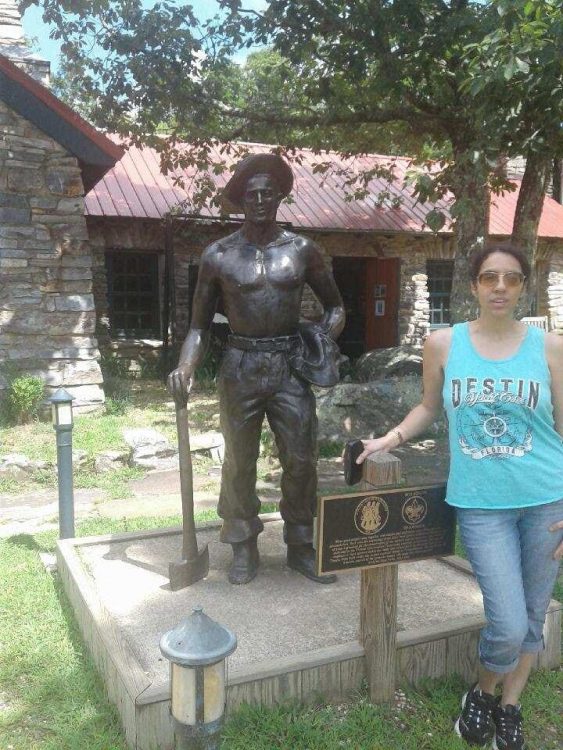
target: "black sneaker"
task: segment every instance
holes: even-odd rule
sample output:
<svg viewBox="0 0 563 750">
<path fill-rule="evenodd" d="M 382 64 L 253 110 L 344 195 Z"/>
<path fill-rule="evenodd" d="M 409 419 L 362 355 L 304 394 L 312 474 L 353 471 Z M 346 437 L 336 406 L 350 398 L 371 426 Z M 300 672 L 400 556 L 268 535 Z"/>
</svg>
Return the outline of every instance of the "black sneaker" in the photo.
<svg viewBox="0 0 563 750">
<path fill-rule="evenodd" d="M 493 741 L 493 746 L 494 750 L 525 750 L 525 744 L 523 735 L 521 710 L 519 705 L 507 705 L 502 707 L 498 701 L 493 714 L 495 726 L 495 735 Z"/>
<path fill-rule="evenodd" d="M 454 728 L 456 733 L 467 742 L 472 745 L 485 746 L 493 739 L 495 728 L 493 720 L 493 715 L 496 705 L 494 696 L 477 689 L 476 682 L 462 698 L 462 711 L 455 724 Z"/>
</svg>

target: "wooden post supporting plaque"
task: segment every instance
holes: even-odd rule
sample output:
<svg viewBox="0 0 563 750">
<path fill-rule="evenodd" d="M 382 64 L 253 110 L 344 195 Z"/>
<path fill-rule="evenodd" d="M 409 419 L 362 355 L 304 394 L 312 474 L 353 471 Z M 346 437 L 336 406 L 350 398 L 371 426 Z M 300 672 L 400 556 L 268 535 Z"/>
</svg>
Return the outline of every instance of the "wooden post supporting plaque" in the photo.
<svg viewBox="0 0 563 750">
<path fill-rule="evenodd" d="M 373 703 L 389 702 L 393 699 L 395 690 L 398 565 L 394 564 L 361 570 L 360 615 L 360 639 L 365 651 L 367 674 L 370 692 L 370 698 Z M 364 464 L 362 491 L 398 484 L 401 479 L 401 460 L 390 454 L 377 454 L 367 458 Z"/>
</svg>

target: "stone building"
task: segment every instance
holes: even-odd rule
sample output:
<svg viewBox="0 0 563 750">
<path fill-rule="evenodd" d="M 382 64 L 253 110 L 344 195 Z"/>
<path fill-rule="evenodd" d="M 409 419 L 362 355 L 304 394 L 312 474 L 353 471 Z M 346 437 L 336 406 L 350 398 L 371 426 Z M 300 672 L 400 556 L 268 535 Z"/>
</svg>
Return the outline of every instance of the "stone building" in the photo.
<svg viewBox="0 0 563 750">
<path fill-rule="evenodd" d="M 162 175 L 155 152 L 133 148 L 125 153 L 113 140 L 103 136 L 48 91 L 49 65 L 32 53 L 24 38 L 16 0 L 0 0 L 0 360 L 21 371 L 42 375 L 50 389 L 63 385 L 72 392 L 80 409 L 93 409 L 104 400 L 99 345 L 127 356 L 154 358 L 165 344 L 181 342 L 187 332 L 200 255 L 206 245 L 240 226 L 241 217 L 222 217 L 213 209 L 197 212 L 190 200 L 191 172 Z M 403 185 L 408 159 L 373 156 L 347 160 L 330 153 L 331 170 L 325 174 L 314 170 L 315 155 L 303 149 L 294 167 L 296 179 L 292 202 L 282 204 L 278 218 L 288 226 L 317 240 L 331 266 L 347 308 L 347 324 L 340 340 L 342 350 L 353 358 L 370 349 L 407 344 L 419 345 L 431 326 L 447 325 L 454 247 L 450 218 L 438 234 L 424 224 L 425 209 Z M 563 206 L 546 197 L 539 232 L 539 285 L 538 314 L 548 316 L 551 327 L 563 328 Z M 391 184 L 374 176 L 363 200 L 347 201 L 343 171 L 390 168 L 395 176 Z M 517 192 L 493 198 L 489 233 L 496 241 L 506 239 L 512 227 Z M 314 297 L 308 290 L 303 303 L 303 314 L 313 318 L 318 311 Z M 446 196 L 438 206 L 447 216 L 451 198 Z M 249 145 L 250 150 L 265 150 L 267 146 Z"/>
<path fill-rule="evenodd" d="M 375 177 L 369 185 L 370 194 L 363 200 L 347 202 L 340 169 L 346 165 L 335 153 L 330 155 L 334 168 L 330 175 L 314 173 L 315 155 L 303 149 L 295 174 L 293 201 L 280 207 L 279 218 L 298 232 L 311 236 L 323 248 L 347 307 L 347 324 L 340 340 L 342 350 L 352 358 L 370 349 L 407 344 L 420 345 L 430 328 L 449 323 L 449 299 L 455 247 L 450 219 L 437 235 L 424 224 L 425 210 L 402 185 L 408 159 L 373 156 L 350 162 L 348 167 L 362 169 L 391 164 L 397 177 L 391 185 Z M 100 341 L 131 354 L 149 355 L 151 348 L 159 347 L 169 320 L 173 339 L 180 342 L 186 334 L 200 254 L 208 243 L 234 230 L 242 217 L 222 217 L 210 210 L 198 215 L 190 205 L 191 173 L 162 176 L 155 152 L 132 148 L 86 197 L 87 223 L 94 260 L 94 286 Z M 563 328 L 563 206 L 547 196 L 540 224 L 538 248 L 539 294 L 537 315 L 547 316 L 551 327 Z M 510 236 L 518 191 L 494 197 L 491 202 L 490 239 L 501 242 Z M 315 316 L 315 299 L 307 293 L 303 307 L 304 315 Z M 447 215 L 451 198 L 445 197 L 439 206 Z M 182 176 L 185 190 L 174 181 Z M 250 149 L 260 150 L 268 147 L 252 145 Z M 219 186 L 227 179 L 219 176 Z"/>
<path fill-rule="evenodd" d="M 95 130 L 53 95 L 33 77 L 0 54 L 0 363 L 17 371 L 40 375 L 51 390 L 63 384 L 74 395 L 76 407 L 83 410 L 97 407 L 104 398 L 95 329 L 96 316 L 92 291 L 92 260 L 84 211 L 84 196 L 122 155 L 122 150 Z M 29 70 L 32 60 L 26 57 L 24 68 Z M 40 67 L 37 77 L 43 79 L 44 68 Z"/>
</svg>

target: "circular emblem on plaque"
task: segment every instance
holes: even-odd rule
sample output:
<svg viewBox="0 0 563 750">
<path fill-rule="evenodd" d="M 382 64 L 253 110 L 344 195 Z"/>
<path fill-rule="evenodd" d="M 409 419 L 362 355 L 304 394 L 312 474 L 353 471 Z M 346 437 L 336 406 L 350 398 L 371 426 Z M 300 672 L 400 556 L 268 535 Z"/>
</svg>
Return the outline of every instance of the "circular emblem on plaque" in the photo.
<svg viewBox="0 0 563 750">
<path fill-rule="evenodd" d="M 354 517 L 355 525 L 359 532 L 365 535 L 372 535 L 378 533 L 385 525 L 389 517 L 389 509 L 387 504 L 383 498 L 374 495 L 366 498 L 360 502 L 356 509 Z"/>
<path fill-rule="evenodd" d="M 402 517 L 405 522 L 410 525 L 417 525 L 426 517 L 428 508 L 425 498 L 419 495 L 412 495 L 403 503 L 402 510 Z"/>
</svg>

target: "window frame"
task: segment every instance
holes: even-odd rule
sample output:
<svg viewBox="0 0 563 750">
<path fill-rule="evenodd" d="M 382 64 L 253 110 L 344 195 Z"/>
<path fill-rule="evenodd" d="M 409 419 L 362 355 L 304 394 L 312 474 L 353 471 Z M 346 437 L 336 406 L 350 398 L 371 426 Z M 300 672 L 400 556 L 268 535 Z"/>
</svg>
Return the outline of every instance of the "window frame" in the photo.
<svg viewBox="0 0 563 750">
<path fill-rule="evenodd" d="M 126 250 L 110 249 L 105 252 L 105 259 L 108 315 L 110 336 L 115 339 L 162 339 L 162 321 L 160 299 L 160 253 L 140 250 Z M 123 284 L 117 284 L 116 290 L 116 283 L 123 279 Z"/>
<path fill-rule="evenodd" d="M 450 303 L 452 286 L 454 263 L 453 259 L 427 259 L 426 264 L 427 286 L 429 306 L 429 321 L 431 329 L 441 327 L 445 327 L 451 325 L 450 310 Z"/>
</svg>

